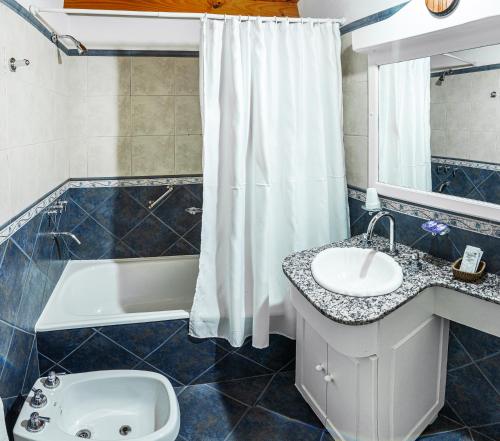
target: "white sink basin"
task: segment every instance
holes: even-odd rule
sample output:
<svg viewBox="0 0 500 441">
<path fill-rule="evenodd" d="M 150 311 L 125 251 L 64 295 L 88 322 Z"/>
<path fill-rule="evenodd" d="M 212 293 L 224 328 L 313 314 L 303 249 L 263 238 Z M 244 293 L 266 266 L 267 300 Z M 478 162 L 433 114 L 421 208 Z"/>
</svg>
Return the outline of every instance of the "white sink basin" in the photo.
<svg viewBox="0 0 500 441">
<path fill-rule="evenodd" d="M 82 438 L 86 438 L 97 441 L 115 441 L 129 439 L 136 441 L 174 441 L 177 437 L 180 425 L 180 415 L 178 403 L 174 390 L 169 381 L 163 376 L 155 373 L 143 371 L 101 371 L 61 376 L 58 388 L 48 390 L 39 378 L 34 387 L 42 390 L 47 397 L 47 404 L 38 410 L 30 406 L 31 392 L 23 407 L 14 429 L 14 441 L 75 441 Z M 50 422 L 46 422 L 42 430 L 33 434 L 27 430 L 27 422 L 32 412 L 38 412 L 41 416 L 50 418 Z"/>
<path fill-rule="evenodd" d="M 313 276 L 319 285 L 328 290 L 340 294 L 358 297 L 378 296 L 390 293 L 401 286 L 403 279 L 403 275 L 401 267 L 393 258 L 386 254 L 372 249 L 350 248 L 330 248 L 319 253 L 314 259 L 311 266 Z"/>
</svg>

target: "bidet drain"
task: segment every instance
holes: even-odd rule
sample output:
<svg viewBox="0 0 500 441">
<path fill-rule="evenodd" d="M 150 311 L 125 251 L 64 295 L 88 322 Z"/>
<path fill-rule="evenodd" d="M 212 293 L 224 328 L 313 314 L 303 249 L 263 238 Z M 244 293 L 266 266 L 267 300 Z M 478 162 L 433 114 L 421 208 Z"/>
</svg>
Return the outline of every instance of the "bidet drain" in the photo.
<svg viewBox="0 0 500 441">
<path fill-rule="evenodd" d="M 91 434 L 90 430 L 86 429 L 82 429 L 77 432 L 75 436 L 81 438 L 87 439 L 91 439 Z"/>
<path fill-rule="evenodd" d="M 132 429 L 131 427 L 127 425 L 124 425 L 120 427 L 119 431 L 120 435 L 125 436 L 129 435 L 131 433 Z"/>
</svg>

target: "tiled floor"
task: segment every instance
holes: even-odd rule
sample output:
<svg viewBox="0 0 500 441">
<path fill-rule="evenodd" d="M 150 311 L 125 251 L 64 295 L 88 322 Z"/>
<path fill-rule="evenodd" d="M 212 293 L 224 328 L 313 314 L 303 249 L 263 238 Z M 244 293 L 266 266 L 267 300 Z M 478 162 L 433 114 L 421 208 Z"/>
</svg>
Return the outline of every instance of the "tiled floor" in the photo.
<svg viewBox="0 0 500 441">
<path fill-rule="evenodd" d="M 40 356 L 40 369 L 43 374 L 49 369 L 65 370 L 73 373 L 99 369 L 143 369 L 158 372 L 168 377 L 174 386 L 178 395 L 181 412 L 181 426 L 178 441 L 333 441 L 294 386 L 295 366 L 295 342 L 277 335 L 271 336 L 269 349 L 261 350 L 253 349 L 249 340 L 242 348 L 232 348 L 222 339 L 193 339 L 188 336 L 186 320 L 175 321 L 115 326 L 93 329 L 57 331 L 38 334 L 37 339 Z M 446 405 L 436 422 L 427 429 L 420 439 L 427 441 L 500 441 L 499 423 L 481 427 L 481 434 L 464 424 L 459 416 Z"/>
</svg>

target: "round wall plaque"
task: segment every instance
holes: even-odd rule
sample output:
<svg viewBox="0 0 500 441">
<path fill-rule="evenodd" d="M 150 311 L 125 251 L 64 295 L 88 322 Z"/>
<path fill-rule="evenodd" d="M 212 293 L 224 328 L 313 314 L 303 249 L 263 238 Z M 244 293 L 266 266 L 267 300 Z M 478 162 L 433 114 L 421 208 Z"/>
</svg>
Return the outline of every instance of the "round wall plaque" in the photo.
<svg viewBox="0 0 500 441">
<path fill-rule="evenodd" d="M 440 16 L 444 16 L 449 14 L 454 11 L 460 0 L 425 0 L 426 5 L 428 9 L 433 15 Z"/>
</svg>

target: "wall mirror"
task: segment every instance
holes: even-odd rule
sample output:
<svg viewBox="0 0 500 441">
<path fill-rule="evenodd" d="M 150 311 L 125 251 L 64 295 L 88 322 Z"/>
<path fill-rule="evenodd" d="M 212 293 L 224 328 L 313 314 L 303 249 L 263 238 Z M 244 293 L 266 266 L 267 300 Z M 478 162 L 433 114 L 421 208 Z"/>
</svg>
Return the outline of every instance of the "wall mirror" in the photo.
<svg viewBox="0 0 500 441">
<path fill-rule="evenodd" d="M 422 203 L 427 199 L 422 194 L 433 194 L 435 201 L 443 201 L 442 208 L 446 208 L 446 197 L 465 199 L 472 202 L 470 214 L 497 220 L 500 206 L 500 48 L 499 44 L 378 66 L 378 153 L 378 183 L 390 187 L 415 190 L 420 194 Z"/>
</svg>

